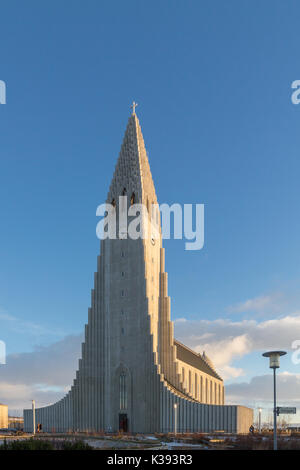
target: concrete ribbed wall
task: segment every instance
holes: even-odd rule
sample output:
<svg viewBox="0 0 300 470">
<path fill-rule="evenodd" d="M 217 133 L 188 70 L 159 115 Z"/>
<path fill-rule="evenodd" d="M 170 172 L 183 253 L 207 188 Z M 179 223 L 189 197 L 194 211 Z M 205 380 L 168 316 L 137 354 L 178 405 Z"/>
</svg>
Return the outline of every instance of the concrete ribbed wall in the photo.
<svg viewBox="0 0 300 470">
<path fill-rule="evenodd" d="M 210 405 L 202 404 L 179 397 L 170 391 L 164 383 L 160 380 L 159 385 L 159 423 L 157 428 L 149 430 L 151 432 L 174 432 L 174 404 L 177 403 L 177 432 L 209 432 L 221 430 L 231 433 L 248 433 L 250 425 L 253 423 L 253 411 L 248 408 L 236 405 Z M 53 405 L 42 408 L 36 409 L 36 423 L 42 423 L 42 430 L 46 432 L 93 431 L 101 431 L 93 426 L 88 426 L 84 423 L 80 423 L 74 427 L 74 414 L 76 417 L 76 410 L 73 409 L 73 401 L 70 392 L 65 398 Z M 32 409 L 24 410 L 24 430 L 27 432 L 32 432 Z"/>
</svg>

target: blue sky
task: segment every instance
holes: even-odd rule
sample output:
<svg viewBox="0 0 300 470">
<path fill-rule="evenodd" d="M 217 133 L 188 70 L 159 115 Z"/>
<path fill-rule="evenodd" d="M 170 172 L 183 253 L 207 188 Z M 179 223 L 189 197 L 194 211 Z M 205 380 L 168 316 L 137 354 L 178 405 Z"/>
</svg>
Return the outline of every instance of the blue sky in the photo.
<svg viewBox="0 0 300 470">
<path fill-rule="evenodd" d="M 280 319 L 300 311 L 299 189 L 300 107 L 291 104 L 291 83 L 299 78 L 299 2 L 263 1 L 126 1 L 5 1 L 1 3 L 0 28 L 1 60 L 0 77 L 7 85 L 7 105 L 0 105 L 0 211 L 1 215 L 0 250 L 0 309 L 1 339 L 6 341 L 8 354 L 31 352 L 38 346 L 47 346 L 68 336 L 80 334 L 86 321 L 99 243 L 96 237 L 96 207 L 105 200 L 133 100 L 139 103 L 137 113 L 141 123 L 159 202 L 205 203 L 205 247 L 199 252 L 185 252 L 183 241 L 165 241 L 173 319 L 185 318 L 188 322 L 225 320 L 229 322 L 255 321 L 258 325 L 271 319 Z M 244 375 L 230 378 L 234 381 L 248 380 L 266 371 L 257 346 L 232 357 L 236 367 L 244 368 Z M 287 359 L 285 369 L 295 374 L 300 370 Z M 175 330 L 181 335 L 180 321 Z M 289 348 L 290 340 L 280 347 Z"/>
</svg>

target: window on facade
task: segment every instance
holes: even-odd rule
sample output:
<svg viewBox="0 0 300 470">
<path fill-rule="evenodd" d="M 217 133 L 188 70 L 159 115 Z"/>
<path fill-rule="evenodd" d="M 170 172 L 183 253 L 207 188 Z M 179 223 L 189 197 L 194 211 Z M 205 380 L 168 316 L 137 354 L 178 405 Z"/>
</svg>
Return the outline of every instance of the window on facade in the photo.
<svg viewBox="0 0 300 470">
<path fill-rule="evenodd" d="M 124 277 L 124 272 L 121 273 L 122 277 Z"/>
<path fill-rule="evenodd" d="M 124 290 L 121 291 L 121 296 L 124 297 Z"/>
<path fill-rule="evenodd" d="M 124 335 L 124 328 L 122 326 L 121 330 L 121 334 Z"/>
<path fill-rule="evenodd" d="M 131 196 L 130 203 L 131 205 L 135 204 L 135 193 L 133 192 Z"/>
<path fill-rule="evenodd" d="M 126 377 L 125 373 L 122 373 L 120 376 L 120 409 L 122 410 L 127 409 L 127 394 L 126 381 Z"/>
<path fill-rule="evenodd" d="M 200 400 L 203 401 L 204 401 L 203 388 L 203 379 L 202 375 L 199 379 L 200 393 Z"/>
<path fill-rule="evenodd" d="M 125 255 L 124 251 L 123 250 L 121 253 L 121 257 L 123 257 L 124 259 Z"/>
<path fill-rule="evenodd" d="M 126 188 L 124 187 L 122 192 L 122 196 L 125 196 L 127 192 Z"/>
</svg>

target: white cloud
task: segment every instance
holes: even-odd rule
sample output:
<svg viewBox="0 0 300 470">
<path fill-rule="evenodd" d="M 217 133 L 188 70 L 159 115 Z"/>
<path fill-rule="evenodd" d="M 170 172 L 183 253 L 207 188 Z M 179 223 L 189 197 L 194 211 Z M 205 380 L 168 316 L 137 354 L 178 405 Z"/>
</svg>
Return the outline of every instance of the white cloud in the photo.
<svg viewBox="0 0 300 470">
<path fill-rule="evenodd" d="M 233 313 L 243 313 L 248 312 L 262 314 L 274 314 L 279 313 L 282 309 L 284 303 L 284 299 L 282 293 L 274 293 L 267 295 L 259 296 L 233 305 L 228 308 L 228 312 Z"/>
<path fill-rule="evenodd" d="M 24 408 L 31 408 L 31 400 L 34 398 L 38 406 L 44 406 L 50 403 L 53 403 L 61 398 L 65 393 L 66 389 L 62 388 L 59 390 L 49 390 L 41 388 L 35 385 L 17 384 L 8 383 L 1 381 L 0 384 L 0 393 L 1 401 L 8 405 L 9 410 L 17 410 L 17 414 L 21 415 Z"/>
<path fill-rule="evenodd" d="M 226 401 L 228 404 L 232 403 L 236 403 L 253 406 L 255 402 L 271 407 L 273 402 L 273 379 L 272 374 L 253 377 L 250 382 L 234 383 L 227 385 L 226 390 Z M 277 373 L 277 384 L 278 406 L 299 406 L 300 400 L 300 374 L 294 374 L 287 372 Z"/>
<path fill-rule="evenodd" d="M 223 378 L 226 379 L 232 377 L 237 377 L 245 374 L 244 373 L 243 369 L 234 367 L 229 365 L 233 359 L 244 356 L 246 354 L 251 351 L 251 342 L 249 338 L 246 334 L 234 337 L 228 337 L 225 339 L 215 341 L 215 340 L 208 342 L 201 342 L 201 346 L 199 345 L 194 348 L 199 353 L 204 350 L 213 361 L 214 365 L 220 372 Z M 212 332 L 210 335 L 202 335 L 199 339 L 203 341 L 204 339 L 213 338 Z"/>
<path fill-rule="evenodd" d="M 48 335 L 52 336 L 64 336 L 63 330 L 56 328 L 50 328 L 33 322 L 25 321 L 17 317 L 10 314 L 4 309 L 0 307 L 0 318 L 2 329 L 4 323 L 7 330 L 10 330 L 15 333 L 21 333 L 23 336 L 25 332 L 30 335 L 35 337 L 48 336 Z"/>
<path fill-rule="evenodd" d="M 33 352 L 27 353 L 8 355 L 6 365 L 1 366 L 0 373 L 0 402 L 8 404 L 10 408 L 17 409 L 29 406 L 31 400 L 35 397 L 37 406 L 43 406 L 53 402 L 62 397 L 73 381 L 78 364 L 78 360 L 81 356 L 81 349 L 82 335 L 78 336 L 68 336 L 61 340 L 46 347 L 38 347 Z"/>
<path fill-rule="evenodd" d="M 176 337 L 186 345 L 199 352 L 205 350 L 224 379 L 241 377 L 246 374 L 242 367 L 236 367 L 233 361 L 240 359 L 254 351 L 260 351 L 268 349 L 285 349 L 290 350 L 293 341 L 300 339 L 300 312 L 296 312 L 292 315 L 287 315 L 281 318 L 270 319 L 262 321 L 256 319 L 235 321 L 228 319 L 190 321 L 184 318 L 176 319 L 175 324 Z M 35 398 L 39 407 L 55 401 L 63 396 L 66 390 L 72 384 L 81 354 L 81 347 L 82 335 L 79 336 L 69 336 L 46 347 L 40 347 L 29 353 L 8 355 L 6 365 L 1 366 L 0 372 L 0 402 L 7 402 L 11 408 L 20 408 L 27 407 L 31 399 Z M 251 399 L 257 395 L 263 397 L 270 384 L 265 385 L 266 379 L 256 377 L 249 383 L 227 385 L 227 397 L 236 403 Z M 288 384 L 283 394 L 288 398 L 288 388 L 293 386 L 296 391 L 299 385 L 297 377 L 286 373 L 280 375 L 282 384 Z M 5 321 L 15 322 L 15 318 L 1 311 L 0 315 L 5 315 Z M 256 385 L 258 390 L 254 393 Z"/>
<path fill-rule="evenodd" d="M 293 315 L 289 315 L 282 318 L 278 318 L 264 321 L 250 320 L 234 321 L 226 319 L 190 321 L 183 322 L 179 325 L 175 323 L 175 329 L 176 337 L 182 342 L 193 349 L 199 352 L 206 351 L 215 364 L 217 369 L 225 378 L 236 377 L 243 374 L 243 370 L 233 367 L 232 362 L 237 359 L 254 351 L 260 351 L 268 349 L 285 349 L 290 350 L 293 341 L 300 338 L 300 314 L 298 312 Z"/>
</svg>

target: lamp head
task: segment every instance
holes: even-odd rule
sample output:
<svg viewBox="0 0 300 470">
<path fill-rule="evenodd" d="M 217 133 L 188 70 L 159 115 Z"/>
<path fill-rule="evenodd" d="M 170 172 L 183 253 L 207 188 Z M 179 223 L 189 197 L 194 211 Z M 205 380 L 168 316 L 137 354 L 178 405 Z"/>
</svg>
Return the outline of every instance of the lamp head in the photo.
<svg viewBox="0 0 300 470">
<path fill-rule="evenodd" d="M 265 357 L 269 357 L 269 367 L 275 369 L 280 367 L 280 356 L 282 356 L 286 354 L 286 352 L 284 351 L 270 351 L 268 352 L 263 353 L 264 358 Z"/>
</svg>

